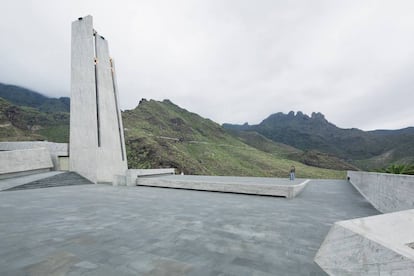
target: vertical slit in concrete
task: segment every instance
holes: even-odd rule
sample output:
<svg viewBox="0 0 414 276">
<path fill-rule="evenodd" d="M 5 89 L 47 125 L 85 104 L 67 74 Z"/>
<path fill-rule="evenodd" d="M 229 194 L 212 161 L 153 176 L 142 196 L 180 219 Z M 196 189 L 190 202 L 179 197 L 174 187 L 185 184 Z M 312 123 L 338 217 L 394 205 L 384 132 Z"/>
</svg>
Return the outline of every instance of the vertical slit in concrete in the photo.
<svg viewBox="0 0 414 276">
<path fill-rule="evenodd" d="M 95 58 L 94 62 L 95 76 L 95 82 L 96 102 L 96 106 L 97 126 L 97 133 L 98 147 L 102 146 L 101 145 L 100 125 L 99 106 L 99 99 L 98 82 L 98 78 L 97 65 L 98 61 L 97 48 L 97 33 L 94 29 L 94 40 L 93 38 L 94 44 L 94 54 Z"/>
<path fill-rule="evenodd" d="M 121 127 L 120 118 L 120 111 L 118 105 L 117 93 L 115 79 L 114 73 L 115 74 L 114 69 L 115 71 L 112 59 L 110 59 L 111 73 L 113 89 L 115 102 L 115 107 L 117 118 L 118 128 L 120 145 L 121 147 L 121 151 L 122 161 L 126 160 L 125 159 L 124 152 L 124 148 L 122 140 L 122 135 L 121 131 L 122 131 Z"/>
</svg>

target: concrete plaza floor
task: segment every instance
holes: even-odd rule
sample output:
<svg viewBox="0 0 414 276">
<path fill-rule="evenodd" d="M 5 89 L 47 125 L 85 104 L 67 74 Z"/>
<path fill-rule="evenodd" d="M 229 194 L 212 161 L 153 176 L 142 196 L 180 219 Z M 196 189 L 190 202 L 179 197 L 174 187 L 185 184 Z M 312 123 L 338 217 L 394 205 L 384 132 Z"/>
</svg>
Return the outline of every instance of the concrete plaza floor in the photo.
<svg viewBox="0 0 414 276">
<path fill-rule="evenodd" d="M 115 187 L 104 185 L 85 185 L 16 191 L 0 192 L 0 275 L 299 275 L 326 275 L 313 261 L 315 255 L 332 224 L 336 221 L 379 214 L 347 181 L 331 180 L 312 180 L 301 194 L 293 199 L 259 196 L 146 187 Z"/>
</svg>

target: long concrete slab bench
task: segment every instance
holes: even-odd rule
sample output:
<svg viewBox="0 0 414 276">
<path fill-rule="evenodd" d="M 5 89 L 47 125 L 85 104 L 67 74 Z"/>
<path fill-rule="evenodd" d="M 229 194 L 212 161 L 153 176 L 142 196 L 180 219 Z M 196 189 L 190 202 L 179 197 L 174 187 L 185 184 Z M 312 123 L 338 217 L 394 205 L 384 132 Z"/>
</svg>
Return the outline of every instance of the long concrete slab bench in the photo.
<svg viewBox="0 0 414 276">
<path fill-rule="evenodd" d="M 299 179 L 292 181 L 286 179 L 255 177 L 237 177 L 215 176 L 193 176 L 172 175 L 168 176 L 148 177 L 141 176 L 137 178 L 136 183 L 137 186 L 145 186 L 194 190 L 220 192 L 235 193 L 258 195 L 276 196 L 289 198 L 293 198 L 301 192 L 306 186 L 309 180 Z"/>
<path fill-rule="evenodd" d="M 336 222 L 332 227 L 316 255 L 315 262 L 326 272 L 330 275 L 414 275 L 414 209 L 404 211 L 338 222 Z"/>
</svg>

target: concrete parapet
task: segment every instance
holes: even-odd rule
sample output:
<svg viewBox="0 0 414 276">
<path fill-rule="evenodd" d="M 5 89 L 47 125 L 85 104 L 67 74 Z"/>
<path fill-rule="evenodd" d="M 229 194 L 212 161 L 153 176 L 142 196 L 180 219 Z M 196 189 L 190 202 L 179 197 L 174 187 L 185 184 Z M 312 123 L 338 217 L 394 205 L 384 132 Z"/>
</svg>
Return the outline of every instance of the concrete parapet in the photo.
<svg viewBox="0 0 414 276">
<path fill-rule="evenodd" d="M 336 222 L 328 234 L 316 255 L 315 262 L 330 275 L 414 275 L 414 209 L 398 212 L 345 221 Z"/>
<path fill-rule="evenodd" d="M 401 175 L 380 173 L 379 173 L 348 171 L 347 174 L 351 184 L 378 210 L 383 213 L 405 210 L 414 208 L 414 176 L 406 175 Z"/>
<path fill-rule="evenodd" d="M 137 184 L 137 177 L 150 176 L 171 175 L 175 174 L 175 169 L 173 168 L 166 168 L 164 169 L 131 169 L 127 170 L 125 178 L 125 180 L 122 180 L 122 178 L 118 178 L 121 176 L 117 176 L 118 181 L 120 181 L 115 185 L 122 185 L 123 181 L 128 186 L 136 186 Z"/>
<path fill-rule="evenodd" d="M 0 142 L 0 151 L 22 150 L 25 149 L 45 148 L 49 151 L 53 164 L 53 170 L 68 170 L 60 163 L 60 157 L 68 157 L 69 153 L 68 152 L 68 143 L 58 143 L 43 141 L 20 141 L 18 142 Z"/>
<path fill-rule="evenodd" d="M 49 152 L 46 148 L 38 148 L 36 149 L 15 150 L 11 151 L 0 151 L 0 178 L 6 178 L 29 173 L 50 170 L 54 167 Z"/>
<path fill-rule="evenodd" d="M 293 198 L 301 192 L 309 181 L 307 180 L 300 182 L 293 182 L 288 180 L 271 178 L 245 177 L 222 177 L 200 176 L 178 176 L 144 177 L 139 177 L 136 181 L 136 185 L 141 186 L 162 187 L 167 188 L 186 189 L 204 191 L 236 193 L 258 195 L 279 196 L 289 198 Z"/>
</svg>

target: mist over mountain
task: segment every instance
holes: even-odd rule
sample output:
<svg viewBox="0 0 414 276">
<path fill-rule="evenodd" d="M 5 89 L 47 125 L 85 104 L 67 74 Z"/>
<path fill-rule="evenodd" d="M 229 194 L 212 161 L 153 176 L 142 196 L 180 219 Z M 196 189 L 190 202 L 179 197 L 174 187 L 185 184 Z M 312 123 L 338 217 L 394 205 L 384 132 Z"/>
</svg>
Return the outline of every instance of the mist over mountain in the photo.
<svg viewBox="0 0 414 276">
<path fill-rule="evenodd" d="M 18 86 L 0 83 L 0 97 L 15 105 L 35 108 L 43 112 L 70 112 L 70 97 L 50 98 L 32 90 Z"/>
</svg>

